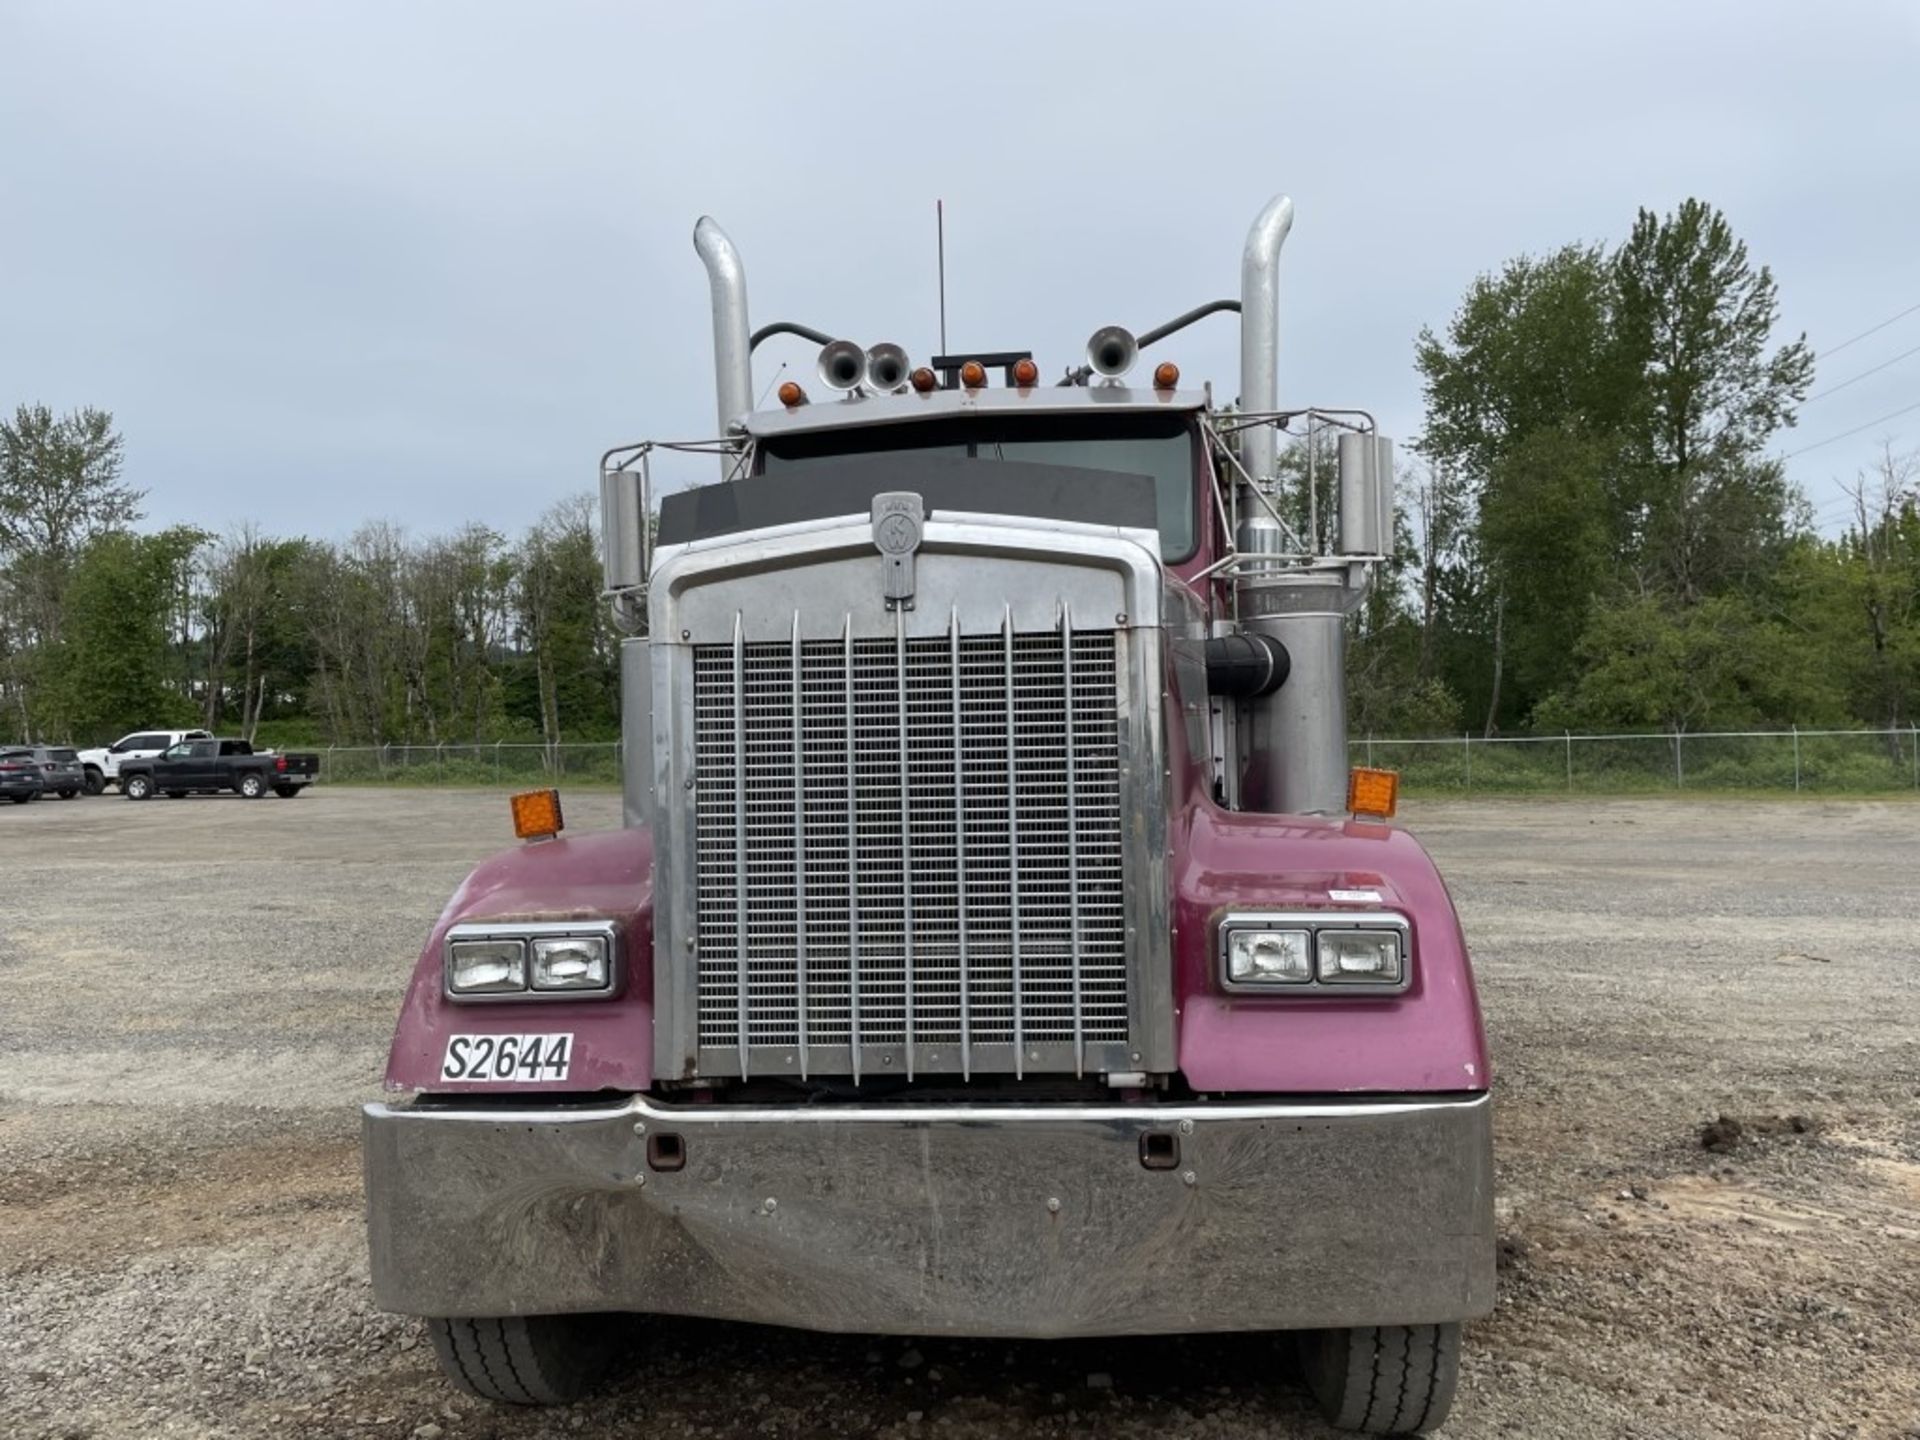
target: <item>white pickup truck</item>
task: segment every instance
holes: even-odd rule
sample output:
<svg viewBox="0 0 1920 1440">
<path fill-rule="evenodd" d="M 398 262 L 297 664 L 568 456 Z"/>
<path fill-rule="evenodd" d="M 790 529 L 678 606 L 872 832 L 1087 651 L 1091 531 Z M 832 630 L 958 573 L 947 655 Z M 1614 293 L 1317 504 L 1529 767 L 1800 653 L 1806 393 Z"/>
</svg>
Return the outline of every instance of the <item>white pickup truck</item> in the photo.
<svg viewBox="0 0 1920 1440">
<path fill-rule="evenodd" d="M 111 785 L 117 785 L 120 766 L 124 761 L 156 757 L 173 745 L 183 741 L 212 738 L 210 732 L 203 729 L 147 730 L 131 732 L 109 746 L 82 750 L 78 754 L 85 771 L 86 788 L 90 794 L 98 794 Z"/>
</svg>

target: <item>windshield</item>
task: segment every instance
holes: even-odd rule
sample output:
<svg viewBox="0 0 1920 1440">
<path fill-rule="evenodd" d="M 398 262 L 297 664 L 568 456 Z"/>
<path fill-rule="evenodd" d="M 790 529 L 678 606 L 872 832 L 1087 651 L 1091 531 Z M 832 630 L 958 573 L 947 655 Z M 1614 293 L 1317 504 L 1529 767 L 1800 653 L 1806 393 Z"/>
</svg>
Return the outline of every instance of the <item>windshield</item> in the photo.
<svg viewBox="0 0 1920 1440">
<path fill-rule="evenodd" d="M 1184 416 L 1151 415 L 1051 416 L 1038 420 L 987 418 L 950 423 L 918 423 L 864 429 L 830 430 L 769 438 L 761 444 L 761 471 L 770 474 L 827 464 L 840 457 L 907 454 L 1046 464 L 1147 477 L 1154 482 L 1162 559 L 1173 563 L 1189 558 L 1195 549 L 1196 437 Z"/>
</svg>

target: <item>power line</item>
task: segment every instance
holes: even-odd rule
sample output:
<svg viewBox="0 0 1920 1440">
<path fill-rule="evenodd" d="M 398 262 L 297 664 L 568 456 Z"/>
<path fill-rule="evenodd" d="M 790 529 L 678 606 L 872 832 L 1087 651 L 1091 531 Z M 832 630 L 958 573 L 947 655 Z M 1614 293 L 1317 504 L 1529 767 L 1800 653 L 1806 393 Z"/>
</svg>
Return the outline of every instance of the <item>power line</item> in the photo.
<svg viewBox="0 0 1920 1440">
<path fill-rule="evenodd" d="M 1891 325 L 1902 318 L 1920 311 L 1920 303 L 1917 303 L 1824 352 L 1828 357 L 1835 354 Z"/>
<path fill-rule="evenodd" d="M 1848 379 L 1808 397 L 1802 404 L 1808 404 L 1844 389 L 1887 368 L 1900 361 L 1916 354 L 1920 354 L 1920 346 L 1916 346 Z"/>
<path fill-rule="evenodd" d="M 1781 459 L 1789 460 L 1836 442 L 1849 438 L 1861 432 L 1916 409 L 1920 409 L 1920 401 L 1916 401 L 1906 406 L 1846 431 L 1787 454 Z"/>
</svg>

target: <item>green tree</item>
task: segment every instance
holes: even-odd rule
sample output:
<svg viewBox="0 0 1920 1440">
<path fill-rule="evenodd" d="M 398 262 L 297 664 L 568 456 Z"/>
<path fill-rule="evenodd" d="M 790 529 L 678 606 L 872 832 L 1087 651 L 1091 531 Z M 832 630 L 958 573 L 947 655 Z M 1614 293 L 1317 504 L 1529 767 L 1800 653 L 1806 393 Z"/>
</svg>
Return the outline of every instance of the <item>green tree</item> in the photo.
<svg viewBox="0 0 1920 1440">
<path fill-rule="evenodd" d="M 553 507 L 525 537 L 520 556 L 516 597 L 521 655 L 518 713 L 535 721 L 542 739 L 551 744 L 565 739 L 600 739 L 616 735 L 619 691 L 618 642 L 600 592 L 599 552 L 593 501 L 578 495 Z"/>
<path fill-rule="evenodd" d="M 1479 697 L 1486 731 L 1522 717 L 1567 674 L 1592 591 L 1606 574 L 1617 539 L 1612 528 L 1622 431 L 1634 403 L 1634 359 L 1614 331 L 1611 313 L 1612 283 L 1605 254 L 1598 246 L 1570 245 L 1543 257 L 1521 257 L 1473 282 L 1443 337 L 1423 330 L 1415 350 L 1427 404 L 1427 422 L 1418 447 L 1448 487 L 1429 509 L 1435 523 L 1444 519 L 1448 543 L 1430 545 L 1422 587 L 1430 624 L 1452 632 L 1442 672 L 1454 693 Z"/>
<path fill-rule="evenodd" d="M 132 727 L 186 719 L 184 702 L 168 682 L 170 624 L 175 597 L 195 555 L 209 537 L 197 529 L 176 526 L 153 536 L 111 530 L 92 538 L 77 560 L 67 595 L 67 621 L 48 688 L 55 728 L 78 741 L 103 740 Z"/>
<path fill-rule="evenodd" d="M 1665 218 L 1643 208 L 1612 262 L 1615 325 L 1639 372 L 1630 436 L 1638 483 L 1617 498 L 1642 551 L 1642 572 L 1691 603 L 1731 584 L 1752 584 L 1776 568 L 1790 525 L 1791 496 L 1779 466 L 1761 460 L 1762 449 L 1779 429 L 1790 427 L 1813 373 L 1813 356 L 1802 337 L 1770 349 L 1779 310 L 1776 284 L 1767 266 L 1755 267 L 1722 213 L 1700 200 L 1690 199 Z"/>
<path fill-rule="evenodd" d="M 35 697 L 52 678 L 51 666 L 62 636 L 67 587 L 79 554 L 92 538 L 119 529 L 138 519 L 141 493 L 120 482 L 124 446 L 108 413 L 89 408 L 56 417 L 45 405 L 20 405 L 10 421 L 0 420 L 0 673 L 0 686 L 24 736 L 43 730 L 45 718 L 36 713 Z"/>
<path fill-rule="evenodd" d="M 1658 677 L 1675 655 L 1716 668 L 1703 648 L 1779 614 L 1782 565 L 1806 527 L 1802 504 L 1764 447 L 1792 418 L 1812 371 L 1804 340 L 1772 345 L 1778 309 L 1776 286 L 1715 208 L 1691 199 L 1665 218 L 1643 209 L 1621 246 L 1570 245 L 1543 257 L 1522 257 L 1474 281 L 1442 337 L 1424 330 L 1415 349 L 1429 411 L 1420 449 L 1454 488 L 1449 544 L 1429 544 L 1421 584 L 1424 613 L 1446 643 L 1426 643 L 1454 692 L 1484 711 L 1486 728 L 1557 715 L 1665 715 L 1683 726 L 1710 712 L 1731 715 L 1769 689 L 1757 675 L 1718 685 L 1704 672 L 1693 689 Z M 1687 613 L 1727 595 L 1741 603 Z M 1789 704 L 1788 690 L 1773 686 L 1776 703 Z"/>
</svg>

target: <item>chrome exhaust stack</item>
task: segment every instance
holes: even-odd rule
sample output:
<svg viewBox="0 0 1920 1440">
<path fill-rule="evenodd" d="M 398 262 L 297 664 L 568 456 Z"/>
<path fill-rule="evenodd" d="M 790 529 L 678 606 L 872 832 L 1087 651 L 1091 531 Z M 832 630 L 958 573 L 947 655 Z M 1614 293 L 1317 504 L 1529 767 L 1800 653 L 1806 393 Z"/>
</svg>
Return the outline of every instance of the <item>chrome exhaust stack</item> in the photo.
<svg viewBox="0 0 1920 1440">
<path fill-rule="evenodd" d="M 721 227 L 710 217 L 702 216 L 696 224 L 693 237 L 695 249 L 707 271 L 711 296 L 719 435 L 729 437 L 736 422 L 752 408 L 751 337 L 745 276 L 739 252 Z M 723 478 L 731 473 L 735 458 L 724 453 L 720 459 Z"/>
<path fill-rule="evenodd" d="M 1242 702 L 1243 762 L 1238 778 L 1238 801 L 1246 810 L 1298 814 L 1335 814 L 1344 809 L 1346 790 L 1346 618 L 1365 591 L 1345 564 L 1309 557 L 1306 564 L 1245 564 L 1236 585 L 1239 622 L 1244 629 L 1284 649 L 1291 671 L 1278 690 Z M 1295 214 L 1289 196 L 1273 198 L 1254 221 L 1243 250 L 1241 273 L 1241 411 L 1258 414 L 1279 410 L 1278 373 L 1279 258 Z M 1284 555 L 1286 533 L 1255 490 L 1270 496 L 1279 445 L 1275 426 L 1255 423 L 1240 431 L 1245 477 L 1239 482 L 1235 547 L 1245 555 Z M 1361 519 L 1367 538 L 1372 538 L 1377 511 L 1369 502 Z"/>
<path fill-rule="evenodd" d="M 1269 201 L 1252 226 L 1244 246 L 1241 267 L 1241 378 L 1240 409 L 1250 412 L 1269 412 L 1278 408 L 1278 347 L 1279 257 L 1294 220 L 1293 202 L 1282 194 Z M 1272 480 L 1278 443 L 1272 427 L 1258 426 L 1244 432 L 1243 462 L 1255 482 L 1264 484 Z"/>
</svg>

